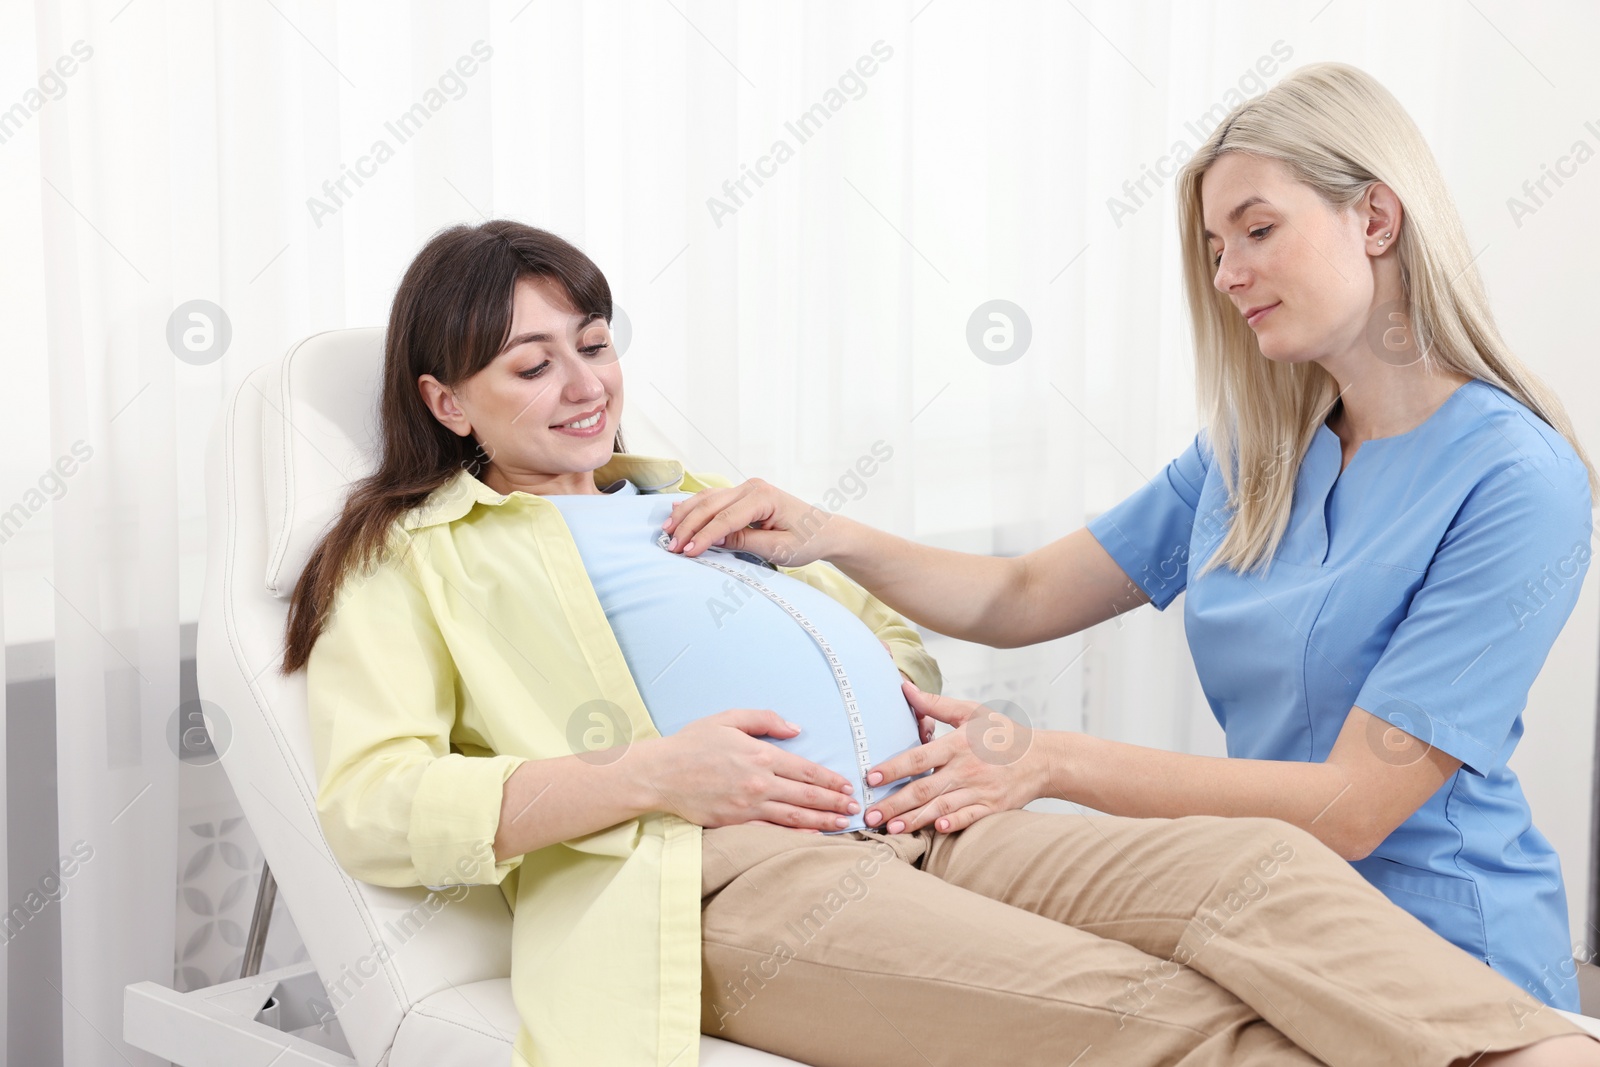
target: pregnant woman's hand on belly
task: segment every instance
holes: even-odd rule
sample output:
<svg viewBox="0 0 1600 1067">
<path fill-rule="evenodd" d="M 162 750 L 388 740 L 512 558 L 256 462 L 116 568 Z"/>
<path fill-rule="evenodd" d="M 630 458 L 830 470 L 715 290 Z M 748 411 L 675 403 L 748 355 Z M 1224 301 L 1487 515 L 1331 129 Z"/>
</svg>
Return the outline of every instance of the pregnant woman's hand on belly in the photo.
<svg viewBox="0 0 1600 1067">
<path fill-rule="evenodd" d="M 705 828 L 752 822 L 817 832 L 843 828 L 858 809 L 851 782 L 837 773 L 758 738 L 765 736 L 787 739 L 797 735 L 800 729 L 770 710 L 732 709 L 701 718 L 668 736 L 651 742 L 647 781 L 661 798 L 662 808 Z"/>
<path fill-rule="evenodd" d="M 830 553 L 824 532 L 842 519 L 789 494 L 755 477 L 737 486 L 702 490 L 673 505 L 672 512 L 662 527 L 673 536 L 668 549 L 696 557 L 715 544 L 736 551 L 749 551 L 776 564 L 794 568 L 825 557 Z"/>
</svg>

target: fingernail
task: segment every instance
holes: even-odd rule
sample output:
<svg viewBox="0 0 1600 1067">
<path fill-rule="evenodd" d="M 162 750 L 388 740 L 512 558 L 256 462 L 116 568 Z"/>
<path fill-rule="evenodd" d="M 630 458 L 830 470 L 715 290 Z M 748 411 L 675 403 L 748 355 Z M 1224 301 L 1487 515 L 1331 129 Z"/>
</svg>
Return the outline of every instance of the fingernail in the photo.
<svg viewBox="0 0 1600 1067">
<path fill-rule="evenodd" d="M 794 723 L 790 721 L 785 720 L 785 724 L 791 729 L 794 730 L 799 731 L 800 729 L 799 725 Z"/>
<path fill-rule="evenodd" d="M 847 806 L 847 810 L 852 814 L 859 812 L 859 804 L 852 800 Z"/>
<path fill-rule="evenodd" d="M 865 822 L 869 825 L 875 825 L 882 819 L 881 812 L 874 810 L 870 810 L 865 817 Z"/>
<path fill-rule="evenodd" d="M 899 833 L 903 831 L 904 827 L 903 821 L 899 820 L 895 820 L 889 824 L 888 831 L 891 833 Z"/>
<path fill-rule="evenodd" d="M 883 776 L 881 772 L 877 771 L 874 771 L 868 774 L 868 781 L 869 785 L 877 785 L 881 783 Z"/>
<path fill-rule="evenodd" d="M 675 550 L 677 545 L 677 541 L 675 537 L 669 540 L 667 547 L 669 551 Z"/>
<path fill-rule="evenodd" d="M 836 817 L 835 822 L 838 827 L 842 828 L 848 826 L 850 820 L 846 817 L 841 815 Z"/>
<path fill-rule="evenodd" d="M 690 540 L 684 547 L 684 552 L 690 552 L 694 547 L 694 542 Z"/>
</svg>

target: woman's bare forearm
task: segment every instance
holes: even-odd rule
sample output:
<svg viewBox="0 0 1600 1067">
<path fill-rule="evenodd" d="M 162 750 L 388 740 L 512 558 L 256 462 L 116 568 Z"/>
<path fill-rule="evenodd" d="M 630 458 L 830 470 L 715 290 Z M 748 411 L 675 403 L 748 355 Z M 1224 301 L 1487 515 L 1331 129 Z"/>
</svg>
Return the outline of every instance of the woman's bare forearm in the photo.
<svg viewBox="0 0 1600 1067">
<path fill-rule="evenodd" d="M 1330 762 L 1278 761 L 1207 756 L 1160 750 L 1091 736 L 1053 731 L 1036 731 L 1033 741 L 1042 747 L 1051 775 L 1041 795 L 1081 804 L 1107 814 L 1133 818 L 1174 818 L 1191 815 L 1277 818 L 1311 831 L 1347 858 L 1355 859 L 1366 853 L 1352 853 L 1357 828 L 1347 825 L 1346 815 L 1364 810 L 1354 801 L 1334 809 L 1333 804 L 1350 790 L 1351 780 L 1342 767 Z"/>
<path fill-rule="evenodd" d="M 834 514 L 828 521 L 826 557 L 885 604 L 913 621 L 939 633 L 996 647 L 1019 647 L 1075 633 L 1149 601 L 1085 527 L 1022 557 L 990 557 L 930 547 Z"/>
<path fill-rule="evenodd" d="M 504 783 L 500 818 L 493 849 L 497 862 L 566 840 L 601 830 L 658 809 L 660 798 L 648 786 L 650 775 L 643 767 L 652 756 L 653 739 L 637 742 L 608 763 L 596 760 L 597 753 L 531 760 L 520 765 Z"/>
<path fill-rule="evenodd" d="M 958 638 L 999 647 L 1023 643 L 1015 609 L 1023 575 L 1017 559 L 970 554 L 921 544 L 835 514 L 829 518 L 827 559 L 891 608 L 927 629 Z"/>
</svg>

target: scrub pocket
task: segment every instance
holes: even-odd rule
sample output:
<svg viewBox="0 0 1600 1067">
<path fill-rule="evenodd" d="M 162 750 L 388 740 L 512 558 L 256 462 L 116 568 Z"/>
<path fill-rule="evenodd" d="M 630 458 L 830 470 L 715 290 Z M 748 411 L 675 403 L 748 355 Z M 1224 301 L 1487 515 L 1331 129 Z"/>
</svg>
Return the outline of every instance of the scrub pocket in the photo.
<svg viewBox="0 0 1600 1067">
<path fill-rule="evenodd" d="M 1385 858 L 1370 856 L 1352 863 L 1353 867 L 1393 902 L 1411 913 L 1447 940 L 1486 963 L 1488 956 L 1482 907 L 1477 884 L 1466 876 L 1416 868 Z"/>
</svg>

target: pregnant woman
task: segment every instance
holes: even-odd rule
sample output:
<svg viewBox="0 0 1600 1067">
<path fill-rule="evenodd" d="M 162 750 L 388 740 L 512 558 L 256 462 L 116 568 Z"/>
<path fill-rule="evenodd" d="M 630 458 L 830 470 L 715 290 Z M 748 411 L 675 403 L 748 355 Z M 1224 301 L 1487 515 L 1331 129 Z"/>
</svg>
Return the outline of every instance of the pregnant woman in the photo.
<svg viewBox="0 0 1600 1067">
<path fill-rule="evenodd" d="M 1555 1007 L 1579 1008 L 1561 867 L 1507 762 L 1521 737 L 1528 691 L 1575 602 L 1590 559 L 1592 469 L 1559 403 L 1504 345 L 1490 316 L 1460 222 L 1421 134 L 1387 90 L 1351 66 L 1323 64 L 1302 69 L 1225 119 L 1179 177 L 1181 236 L 1206 429 L 1145 487 L 1076 532 L 1019 559 L 993 559 L 922 547 L 833 515 L 819 523 L 806 505 L 760 482 L 709 491 L 674 509 L 673 548 L 693 557 L 714 541 L 789 563 L 826 557 L 905 617 L 939 632 L 1004 648 L 1070 635 L 1146 602 L 1164 610 L 1185 589 L 1184 621 L 1198 676 L 1227 738 L 1228 759 L 1180 755 L 1064 732 L 1034 731 L 1025 756 L 1000 761 L 969 750 L 974 730 L 958 730 L 875 768 L 889 778 L 934 771 L 867 812 L 868 825 L 957 831 L 987 814 L 1053 795 L 1121 816 L 1273 816 L 1309 830 L 1428 927 Z M 919 711 L 954 725 L 983 720 L 992 733 L 1010 728 L 985 708 L 908 690 Z"/>
<path fill-rule="evenodd" d="M 693 1067 L 702 1031 L 820 1065 L 1031 1064 L 1101 1064 L 1600 1064 L 1600 1044 L 1394 906 L 1309 833 L 1276 819 L 1129 819 L 1005 811 L 960 832 L 883 833 L 861 815 L 917 783 L 864 781 L 871 764 L 922 750 L 899 674 L 934 689 L 940 678 L 907 622 L 825 563 L 779 571 L 730 551 L 669 553 L 661 529 L 675 501 L 719 482 L 619 450 L 624 381 L 610 336 L 611 290 L 593 262 L 560 238 L 510 221 L 444 230 L 421 251 L 398 287 L 386 335 L 379 468 L 355 487 L 294 590 L 283 670 L 306 670 L 321 823 L 334 855 L 353 876 L 392 887 L 498 883 L 514 913 L 511 984 L 521 1023 L 514 1046 L 517 1065 Z"/>
</svg>

